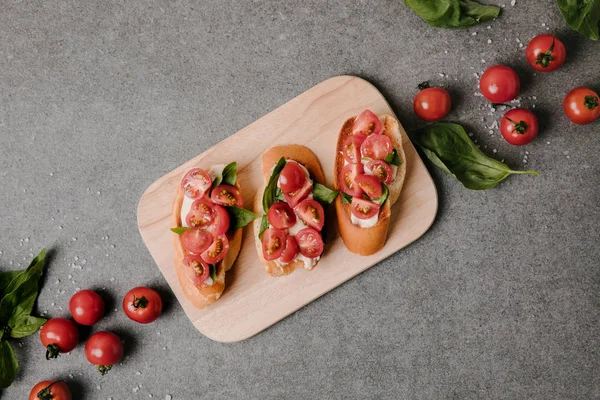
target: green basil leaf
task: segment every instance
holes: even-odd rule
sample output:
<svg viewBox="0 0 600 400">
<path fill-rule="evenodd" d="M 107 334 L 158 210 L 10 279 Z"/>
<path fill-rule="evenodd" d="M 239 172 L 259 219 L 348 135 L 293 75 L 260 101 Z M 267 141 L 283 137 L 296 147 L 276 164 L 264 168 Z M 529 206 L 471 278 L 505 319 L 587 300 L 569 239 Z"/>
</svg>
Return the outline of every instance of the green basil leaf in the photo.
<svg viewBox="0 0 600 400">
<path fill-rule="evenodd" d="M 431 26 L 443 28 L 464 28 L 495 19 L 500 14 L 500 7 L 489 5 L 483 5 L 471 0 L 405 0 L 406 5 L 412 9 L 415 13 Z"/>
<path fill-rule="evenodd" d="M 192 228 L 186 227 L 177 227 L 175 228 L 171 228 L 170 230 L 175 233 L 179 235 L 180 235 L 184 232 L 191 229 Z"/>
<path fill-rule="evenodd" d="M 386 163 L 398 166 L 402 164 L 402 161 L 396 149 L 394 148 L 392 152 L 387 155 L 384 160 Z"/>
<path fill-rule="evenodd" d="M 228 164 L 224 167 L 222 174 L 222 184 L 226 184 L 232 186 L 236 185 L 237 177 L 237 162 L 233 162 Z"/>
<path fill-rule="evenodd" d="M 12 348 L 8 342 L 4 340 L 0 340 L 0 388 L 3 389 L 9 387 L 15 379 L 16 374 L 18 370 L 18 362 L 16 358 Z"/>
<path fill-rule="evenodd" d="M 315 183 L 313 187 L 313 192 L 312 190 L 314 200 L 327 205 L 334 201 L 338 194 L 338 192 L 334 191 L 319 183 Z"/>
<path fill-rule="evenodd" d="M 244 227 L 259 216 L 250 211 L 243 208 L 232 206 L 234 207 L 225 207 L 229 215 L 230 219 L 230 230 L 236 230 Z"/>
<path fill-rule="evenodd" d="M 22 338 L 30 335 L 36 332 L 47 320 L 44 318 L 37 317 L 29 315 L 24 315 L 16 321 L 15 326 L 11 328 L 10 333 L 11 338 Z"/>
<path fill-rule="evenodd" d="M 492 188 L 512 174 L 527 174 L 540 175 L 535 171 L 518 171 L 510 169 L 507 165 L 483 154 L 480 149 L 475 146 L 461 125 L 450 123 L 437 123 L 425 127 L 413 134 L 413 140 L 423 151 L 426 156 L 436 165 L 459 180 L 465 187 L 475 190 L 482 190 Z"/>
<path fill-rule="evenodd" d="M 268 183 L 264 190 L 263 197 L 263 209 L 266 214 L 271 205 L 275 202 L 274 200 L 276 196 L 277 182 L 279 175 L 281 171 L 284 167 L 286 163 L 285 159 L 282 156 L 274 168 Z"/>
<path fill-rule="evenodd" d="M 557 0 L 557 3 L 563 18 L 570 28 L 593 40 L 599 40 L 600 36 L 599 30 L 600 22 L 600 0 Z"/>
<path fill-rule="evenodd" d="M 280 188 L 276 187 L 274 199 L 273 203 L 279 202 L 281 201 L 285 202 L 285 197 L 283 194 L 283 193 Z"/>
<path fill-rule="evenodd" d="M 262 237 L 265 230 L 268 229 L 269 225 L 267 215 L 263 215 L 261 221 L 260 229 L 259 234 L 258 236 L 261 241 L 262 239 Z"/>
<path fill-rule="evenodd" d="M 382 194 L 379 198 L 373 199 L 372 200 L 380 205 L 380 207 L 383 206 L 383 205 L 389 196 L 389 191 L 388 186 L 382 183 Z"/>
<path fill-rule="evenodd" d="M 342 203 L 345 204 L 350 204 L 352 200 L 352 196 L 349 195 L 343 192 L 340 192 L 340 193 L 342 196 Z"/>
<path fill-rule="evenodd" d="M 16 278 L 19 274 L 23 272 L 24 271 L 20 271 L 16 270 L 18 271 L 8 271 L 0 272 L 0 298 L 2 298 L 5 294 L 4 290 L 14 278 Z"/>
<path fill-rule="evenodd" d="M 210 276 L 213 281 L 217 280 L 216 279 L 216 272 L 217 268 L 215 264 L 210 264 L 209 266 Z"/>
</svg>

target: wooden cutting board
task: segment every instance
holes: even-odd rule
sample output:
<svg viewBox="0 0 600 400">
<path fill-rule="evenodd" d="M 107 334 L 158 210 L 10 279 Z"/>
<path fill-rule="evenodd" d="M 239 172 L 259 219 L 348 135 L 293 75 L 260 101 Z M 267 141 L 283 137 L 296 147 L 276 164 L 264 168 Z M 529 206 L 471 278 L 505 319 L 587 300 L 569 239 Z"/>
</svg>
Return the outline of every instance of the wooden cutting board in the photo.
<svg viewBox="0 0 600 400">
<path fill-rule="evenodd" d="M 183 294 L 173 268 L 173 257 L 171 223 L 171 204 L 183 174 L 193 167 L 209 168 L 212 164 L 238 161 L 238 176 L 246 205 L 251 205 L 256 191 L 262 185 L 261 156 L 271 146 L 296 143 L 307 146 L 318 156 L 325 173 L 327 186 L 333 187 L 333 166 L 337 136 L 343 122 L 348 118 L 368 108 L 377 114 L 394 114 L 382 94 L 372 85 L 361 78 L 350 76 L 339 76 L 327 80 L 317 85 L 157 180 L 143 194 L 138 207 L 138 225 L 142 238 L 190 320 L 199 331 L 211 339 L 222 342 L 235 342 L 251 337 L 414 241 L 426 232 L 434 220 L 438 204 L 436 188 L 426 168 L 402 128 L 404 148 L 408 164 L 404 188 L 397 203 L 393 206 L 390 231 L 386 245 L 379 253 L 365 257 L 357 256 L 347 250 L 338 234 L 334 217 L 327 221 L 334 233 L 329 235 L 324 256 L 313 271 L 299 269 L 287 277 L 273 278 L 266 274 L 257 256 L 251 224 L 244 229 L 242 248 L 237 261 L 227 275 L 227 286 L 221 298 L 201 311 L 192 306 Z"/>
</svg>

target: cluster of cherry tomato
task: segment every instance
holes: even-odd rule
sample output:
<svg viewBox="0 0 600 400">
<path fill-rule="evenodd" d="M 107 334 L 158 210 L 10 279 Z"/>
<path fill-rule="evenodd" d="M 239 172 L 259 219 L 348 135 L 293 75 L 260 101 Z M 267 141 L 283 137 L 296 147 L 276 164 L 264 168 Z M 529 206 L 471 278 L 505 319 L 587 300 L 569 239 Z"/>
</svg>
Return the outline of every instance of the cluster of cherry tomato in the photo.
<svg viewBox="0 0 600 400">
<path fill-rule="evenodd" d="M 520 80 L 517 74 L 512 68 L 502 65 L 489 67 L 482 75 L 479 83 L 481 92 L 485 98 L 495 104 L 502 104 L 514 100 L 520 92 Z M 535 36 L 529 43 L 526 50 L 526 57 L 529 64 L 539 72 L 550 72 L 558 69 L 564 64 L 566 57 L 566 49 L 563 43 L 555 36 L 548 34 Z M 537 117 L 532 111 L 522 108 L 513 108 L 504 114 L 499 125 L 501 134 L 508 143 L 518 146 L 528 144 L 537 137 L 539 127 Z M 563 102 L 563 109 L 567 117 L 576 124 L 589 124 L 600 117 L 599 95 L 587 87 L 577 87 L 568 93 Z M 427 87 L 420 91 L 414 99 L 414 110 L 418 117 L 429 122 L 437 121 L 443 118 L 449 113 L 451 106 L 450 94 L 444 89 L 439 87 L 431 88 Z"/>
<path fill-rule="evenodd" d="M 75 349 L 79 342 L 79 331 L 77 325 L 71 320 L 64 318 L 52 318 L 43 325 L 40 331 L 40 339 L 46 350 L 46 359 L 56 358 L 61 353 L 67 353 Z M 124 353 L 123 341 L 115 333 L 104 331 L 95 332 L 85 343 L 85 353 L 87 360 L 98 368 L 99 372 L 103 375 L 110 370 L 113 365 L 121 361 Z M 125 296 L 122 303 L 124 312 L 131 320 L 144 324 L 152 322 L 158 318 L 162 311 L 162 299 L 156 291 L 146 287 L 136 287 L 128 292 Z M 105 314 L 105 302 L 99 294 L 91 290 L 81 290 L 73 295 L 69 302 L 69 310 L 74 321 L 81 325 L 91 326 L 98 322 Z M 33 387 L 29 396 L 29 400 L 51 399 L 58 400 L 71 400 L 71 392 L 64 381 L 42 381 Z"/>
</svg>

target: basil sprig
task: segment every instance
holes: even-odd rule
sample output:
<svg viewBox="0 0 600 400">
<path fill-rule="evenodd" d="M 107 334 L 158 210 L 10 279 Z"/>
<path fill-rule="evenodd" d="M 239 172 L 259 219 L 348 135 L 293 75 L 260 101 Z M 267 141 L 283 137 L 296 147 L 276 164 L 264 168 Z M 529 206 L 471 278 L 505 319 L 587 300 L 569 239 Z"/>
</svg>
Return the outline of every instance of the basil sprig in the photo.
<svg viewBox="0 0 600 400">
<path fill-rule="evenodd" d="M 281 157 L 274 168 L 268 183 L 263 193 L 263 199 L 262 203 L 264 212 L 267 213 L 271 205 L 275 202 L 275 198 L 277 197 L 276 188 L 277 190 L 277 182 L 279 175 L 281 171 L 284 167 L 286 163 L 285 158 Z"/>
<path fill-rule="evenodd" d="M 214 264 L 210 264 L 209 266 L 209 270 L 210 278 L 214 281 L 216 280 L 217 268 L 218 267 Z"/>
<path fill-rule="evenodd" d="M 261 223 L 258 237 L 259 237 L 260 240 L 262 240 L 262 237 L 265 230 L 268 229 L 269 225 L 267 215 L 263 215 L 261 221 Z"/>
<path fill-rule="evenodd" d="M 236 185 L 237 177 L 237 162 L 231 162 L 224 167 L 222 173 L 216 176 L 213 182 L 211 190 L 220 184 L 224 184 L 232 186 Z"/>
<path fill-rule="evenodd" d="M 313 199 L 325 205 L 329 205 L 334 201 L 338 194 L 338 192 L 334 191 L 319 183 L 315 182 L 312 192 L 313 194 Z"/>
<path fill-rule="evenodd" d="M 11 338 L 22 338 L 33 334 L 45 323 L 46 319 L 30 315 L 39 292 L 39 283 L 44 267 L 46 259 L 46 249 L 43 249 L 31 262 L 25 270 L 0 272 L 0 388 L 6 388 L 12 384 L 18 370 L 18 362 L 12 348 L 7 340 Z"/>
<path fill-rule="evenodd" d="M 384 159 L 385 162 L 393 165 L 398 166 L 402 164 L 402 161 L 396 149 L 394 148 L 391 153 L 388 154 Z"/>
<path fill-rule="evenodd" d="M 342 197 L 342 203 L 345 204 L 350 204 L 352 200 L 352 196 L 347 194 L 343 192 L 340 192 L 340 194 Z"/>
<path fill-rule="evenodd" d="M 497 18 L 500 12 L 500 8 L 492 5 L 483 5 L 477 2 L 470 0 L 405 0 L 406 5 L 412 9 L 415 13 L 431 26 L 443 28 L 464 28 Z"/>
<path fill-rule="evenodd" d="M 600 0 L 557 0 L 557 3 L 563 18 L 570 28 L 593 40 L 599 40 L 600 36 L 599 28 L 600 26 Z"/>
<path fill-rule="evenodd" d="M 192 229 L 188 227 L 177 227 L 175 228 L 171 228 L 170 230 L 175 233 L 179 235 L 183 234 L 186 231 Z"/>
<path fill-rule="evenodd" d="M 240 207 L 232 206 L 225 207 L 229 215 L 230 219 L 230 230 L 234 231 L 244 227 L 259 216 L 250 211 Z"/>
</svg>

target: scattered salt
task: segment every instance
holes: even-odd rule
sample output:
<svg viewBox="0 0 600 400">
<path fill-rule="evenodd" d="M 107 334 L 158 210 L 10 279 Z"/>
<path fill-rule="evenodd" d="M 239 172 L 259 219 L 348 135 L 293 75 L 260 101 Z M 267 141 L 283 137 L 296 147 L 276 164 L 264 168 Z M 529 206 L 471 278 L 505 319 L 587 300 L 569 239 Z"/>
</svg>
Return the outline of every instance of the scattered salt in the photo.
<svg viewBox="0 0 600 400">
<path fill-rule="evenodd" d="M 516 0 L 511 0 L 511 4 L 510 2 L 511 6 L 515 6 L 516 2 Z"/>
<path fill-rule="evenodd" d="M 490 40 L 489 38 L 487 41 L 488 44 L 491 44 L 492 42 L 491 38 Z"/>
</svg>

